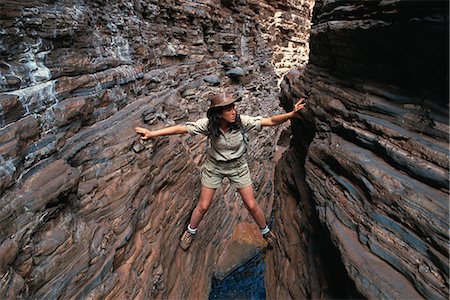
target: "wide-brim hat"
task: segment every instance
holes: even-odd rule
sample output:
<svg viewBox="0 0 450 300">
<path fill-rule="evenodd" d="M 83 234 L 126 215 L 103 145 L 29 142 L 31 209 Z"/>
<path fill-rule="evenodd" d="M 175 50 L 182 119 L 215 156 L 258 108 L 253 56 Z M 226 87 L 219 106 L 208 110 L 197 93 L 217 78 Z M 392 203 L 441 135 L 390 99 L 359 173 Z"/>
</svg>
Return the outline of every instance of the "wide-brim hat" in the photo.
<svg viewBox="0 0 450 300">
<path fill-rule="evenodd" d="M 227 106 L 235 102 L 238 102 L 242 100 L 242 97 L 237 97 L 230 94 L 224 94 L 219 94 L 213 95 L 210 99 L 210 106 L 208 110 L 209 113 L 211 110 Z"/>
</svg>

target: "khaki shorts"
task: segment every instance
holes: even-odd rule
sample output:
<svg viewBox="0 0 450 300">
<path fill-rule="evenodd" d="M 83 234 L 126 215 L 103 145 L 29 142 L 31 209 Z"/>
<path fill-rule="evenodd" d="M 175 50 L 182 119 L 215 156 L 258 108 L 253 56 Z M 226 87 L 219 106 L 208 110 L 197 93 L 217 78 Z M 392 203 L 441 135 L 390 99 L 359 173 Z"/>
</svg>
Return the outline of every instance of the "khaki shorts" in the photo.
<svg viewBox="0 0 450 300">
<path fill-rule="evenodd" d="M 247 187 L 251 185 L 252 181 L 250 175 L 248 164 L 244 158 L 240 158 L 236 160 L 229 162 L 220 162 L 215 160 L 211 158 L 207 158 L 202 168 L 202 174 L 201 181 L 202 185 L 206 187 L 215 189 L 219 188 L 222 184 L 222 180 L 226 177 L 230 180 L 231 185 L 239 189 Z"/>
</svg>

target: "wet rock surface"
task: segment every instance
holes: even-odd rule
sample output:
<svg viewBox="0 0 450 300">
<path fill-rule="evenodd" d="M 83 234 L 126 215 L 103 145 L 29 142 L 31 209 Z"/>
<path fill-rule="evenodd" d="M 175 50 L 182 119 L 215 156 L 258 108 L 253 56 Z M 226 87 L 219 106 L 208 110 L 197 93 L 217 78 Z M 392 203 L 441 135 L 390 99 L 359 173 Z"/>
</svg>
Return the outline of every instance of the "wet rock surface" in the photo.
<svg viewBox="0 0 450 300">
<path fill-rule="evenodd" d="M 253 299 L 257 300 L 262 299 L 266 299 L 264 277 L 265 263 L 263 254 L 259 253 L 250 260 L 227 276 L 224 280 L 220 281 L 213 279 L 212 290 L 209 296 L 209 300 L 220 299 Z"/>
<path fill-rule="evenodd" d="M 256 224 L 244 223 L 240 223 L 235 226 L 232 236 L 227 240 L 224 249 L 215 265 L 214 277 L 218 280 L 222 280 L 239 267 L 261 252 L 263 249 L 267 248 L 267 243 L 261 235 L 260 230 Z"/>
<path fill-rule="evenodd" d="M 300 211 L 288 220 L 296 220 L 293 224 L 279 221 L 278 234 L 287 236 L 280 248 L 273 252 L 274 265 L 284 259 L 286 266 L 296 277 L 305 278 L 309 268 L 318 264 L 313 258 L 300 269 L 295 262 L 297 253 L 289 249 L 296 243 L 307 258 L 318 229 L 310 228 L 309 216 L 316 216 L 332 242 L 330 252 L 336 250 L 337 257 L 343 264 L 343 272 L 355 285 L 357 292 L 366 298 L 421 299 L 448 299 L 448 273 L 449 226 L 448 65 L 448 3 L 411 1 L 372 1 L 362 4 L 355 1 L 316 1 L 310 43 L 310 61 L 306 67 L 291 71 L 284 79 L 282 86 L 284 107 L 289 108 L 298 96 L 307 97 L 307 109 L 303 112 L 304 121 L 296 121 L 292 128 L 294 153 L 285 153 L 283 160 L 290 162 L 292 172 L 299 169 L 294 165 L 304 160 L 305 181 L 295 179 L 300 176 L 287 176 L 285 187 L 279 188 L 285 198 L 274 205 L 282 208 L 278 215 L 287 214 L 286 207 Z M 307 285 L 299 287 L 289 280 L 293 275 L 276 270 L 268 273 L 271 286 L 290 286 L 288 298 L 313 297 Z M 289 205 L 289 195 L 300 195 L 300 202 Z M 323 292 L 327 288 L 319 281 L 317 287 Z"/>
<path fill-rule="evenodd" d="M 226 90 L 244 98 L 239 105 L 240 114 L 269 115 L 283 111 L 279 106 L 277 80 L 290 64 L 305 63 L 308 51 L 306 40 L 312 1 L 285 2 L 263 1 L 211 1 L 61 1 L 3 1 L 0 8 L 0 140 L 0 298 L 75 299 L 95 298 L 136 299 L 166 298 L 171 299 L 208 298 L 215 265 L 219 257 L 226 257 L 226 244 L 237 224 L 252 221 L 235 190 L 226 182 L 218 191 L 190 250 L 184 253 L 178 246 L 178 240 L 196 203 L 200 188 L 199 174 L 205 151 L 205 139 L 184 135 L 141 141 L 133 130 L 137 125 L 155 129 L 204 117 L 208 105 L 207 94 Z M 271 213 L 273 198 L 273 158 L 278 127 L 251 135 L 252 146 L 248 155 L 257 198 L 267 216 Z M 286 42 L 286 34 L 293 37 Z"/>
</svg>

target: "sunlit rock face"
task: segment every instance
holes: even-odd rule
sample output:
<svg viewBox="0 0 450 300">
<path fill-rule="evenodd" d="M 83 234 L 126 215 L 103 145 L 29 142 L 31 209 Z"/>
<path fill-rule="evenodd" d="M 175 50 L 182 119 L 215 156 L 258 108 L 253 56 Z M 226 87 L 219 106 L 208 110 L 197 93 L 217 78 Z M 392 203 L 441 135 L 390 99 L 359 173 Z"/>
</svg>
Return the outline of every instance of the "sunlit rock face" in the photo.
<svg viewBox="0 0 450 300">
<path fill-rule="evenodd" d="M 208 105 L 207 94 L 227 90 L 243 97 L 239 107 L 240 114 L 267 115 L 280 113 L 277 83 L 279 76 L 294 64 L 305 64 L 308 55 L 307 40 L 312 1 L 95 1 L 3 1 L 0 8 L 0 153 L 0 298 L 69 299 L 99 298 L 104 299 L 207 298 L 218 259 L 224 256 L 234 263 L 242 259 L 223 252 L 227 241 L 240 227 L 235 225 L 252 221 L 234 189 L 226 182 L 218 192 L 189 252 L 183 252 L 178 246 L 178 240 L 196 203 L 200 189 L 199 174 L 205 151 L 205 139 L 185 135 L 160 138 L 145 142 L 139 140 L 133 129 L 138 125 L 154 129 L 204 117 Z M 275 143 L 282 129 L 272 128 L 253 135 L 248 156 L 257 199 L 268 216 L 272 211 Z M 264 242 L 255 230 L 256 245 Z"/>
<path fill-rule="evenodd" d="M 310 59 L 307 67 L 291 71 L 282 82 L 283 102 L 287 109 L 298 96 L 305 96 L 308 102 L 303 121 L 294 122 L 293 133 L 294 153 L 290 152 L 281 159 L 303 166 L 303 158 L 306 184 L 293 170 L 283 191 L 291 191 L 290 195 L 300 195 L 299 205 L 290 207 L 299 211 L 294 220 L 297 234 L 290 228 L 279 226 L 280 234 L 293 237 L 281 248 L 292 257 L 284 263 L 288 266 L 296 257 L 289 247 L 296 242 L 308 254 L 307 237 L 316 232 L 305 225 L 310 207 L 334 245 L 327 251 L 331 256 L 336 249 L 336 257 L 342 262 L 344 275 L 348 277 L 362 296 L 373 299 L 387 298 L 402 299 L 448 299 L 449 204 L 448 87 L 448 3 L 444 1 L 316 1 L 314 9 L 310 41 Z M 298 269 L 297 274 L 307 274 L 310 264 Z M 275 276 L 271 278 L 288 285 L 287 281 Z M 275 205 L 287 206 L 286 202 Z"/>
</svg>

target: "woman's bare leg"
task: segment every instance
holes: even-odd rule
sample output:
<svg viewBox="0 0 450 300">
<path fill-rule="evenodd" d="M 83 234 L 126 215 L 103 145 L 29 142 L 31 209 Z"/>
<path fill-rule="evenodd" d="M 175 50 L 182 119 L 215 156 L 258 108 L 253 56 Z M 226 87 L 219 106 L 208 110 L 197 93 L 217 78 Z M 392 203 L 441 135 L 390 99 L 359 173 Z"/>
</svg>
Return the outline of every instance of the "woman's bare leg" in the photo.
<svg viewBox="0 0 450 300">
<path fill-rule="evenodd" d="M 192 229 L 196 229 L 201 220 L 202 220 L 203 216 L 208 210 L 210 206 L 216 189 L 210 188 L 203 186 L 201 188 L 200 198 L 196 208 L 194 210 L 191 216 L 190 222 L 190 226 Z"/>
<path fill-rule="evenodd" d="M 266 226 L 266 220 L 262 210 L 256 201 L 254 195 L 254 193 L 252 185 L 249 186 L 244 188 L 238 189 L 239 192 L 242 198 L 247 209 L 254 219 L 260 228 L 260 229 L 264 229 Z"/>
</svg>

